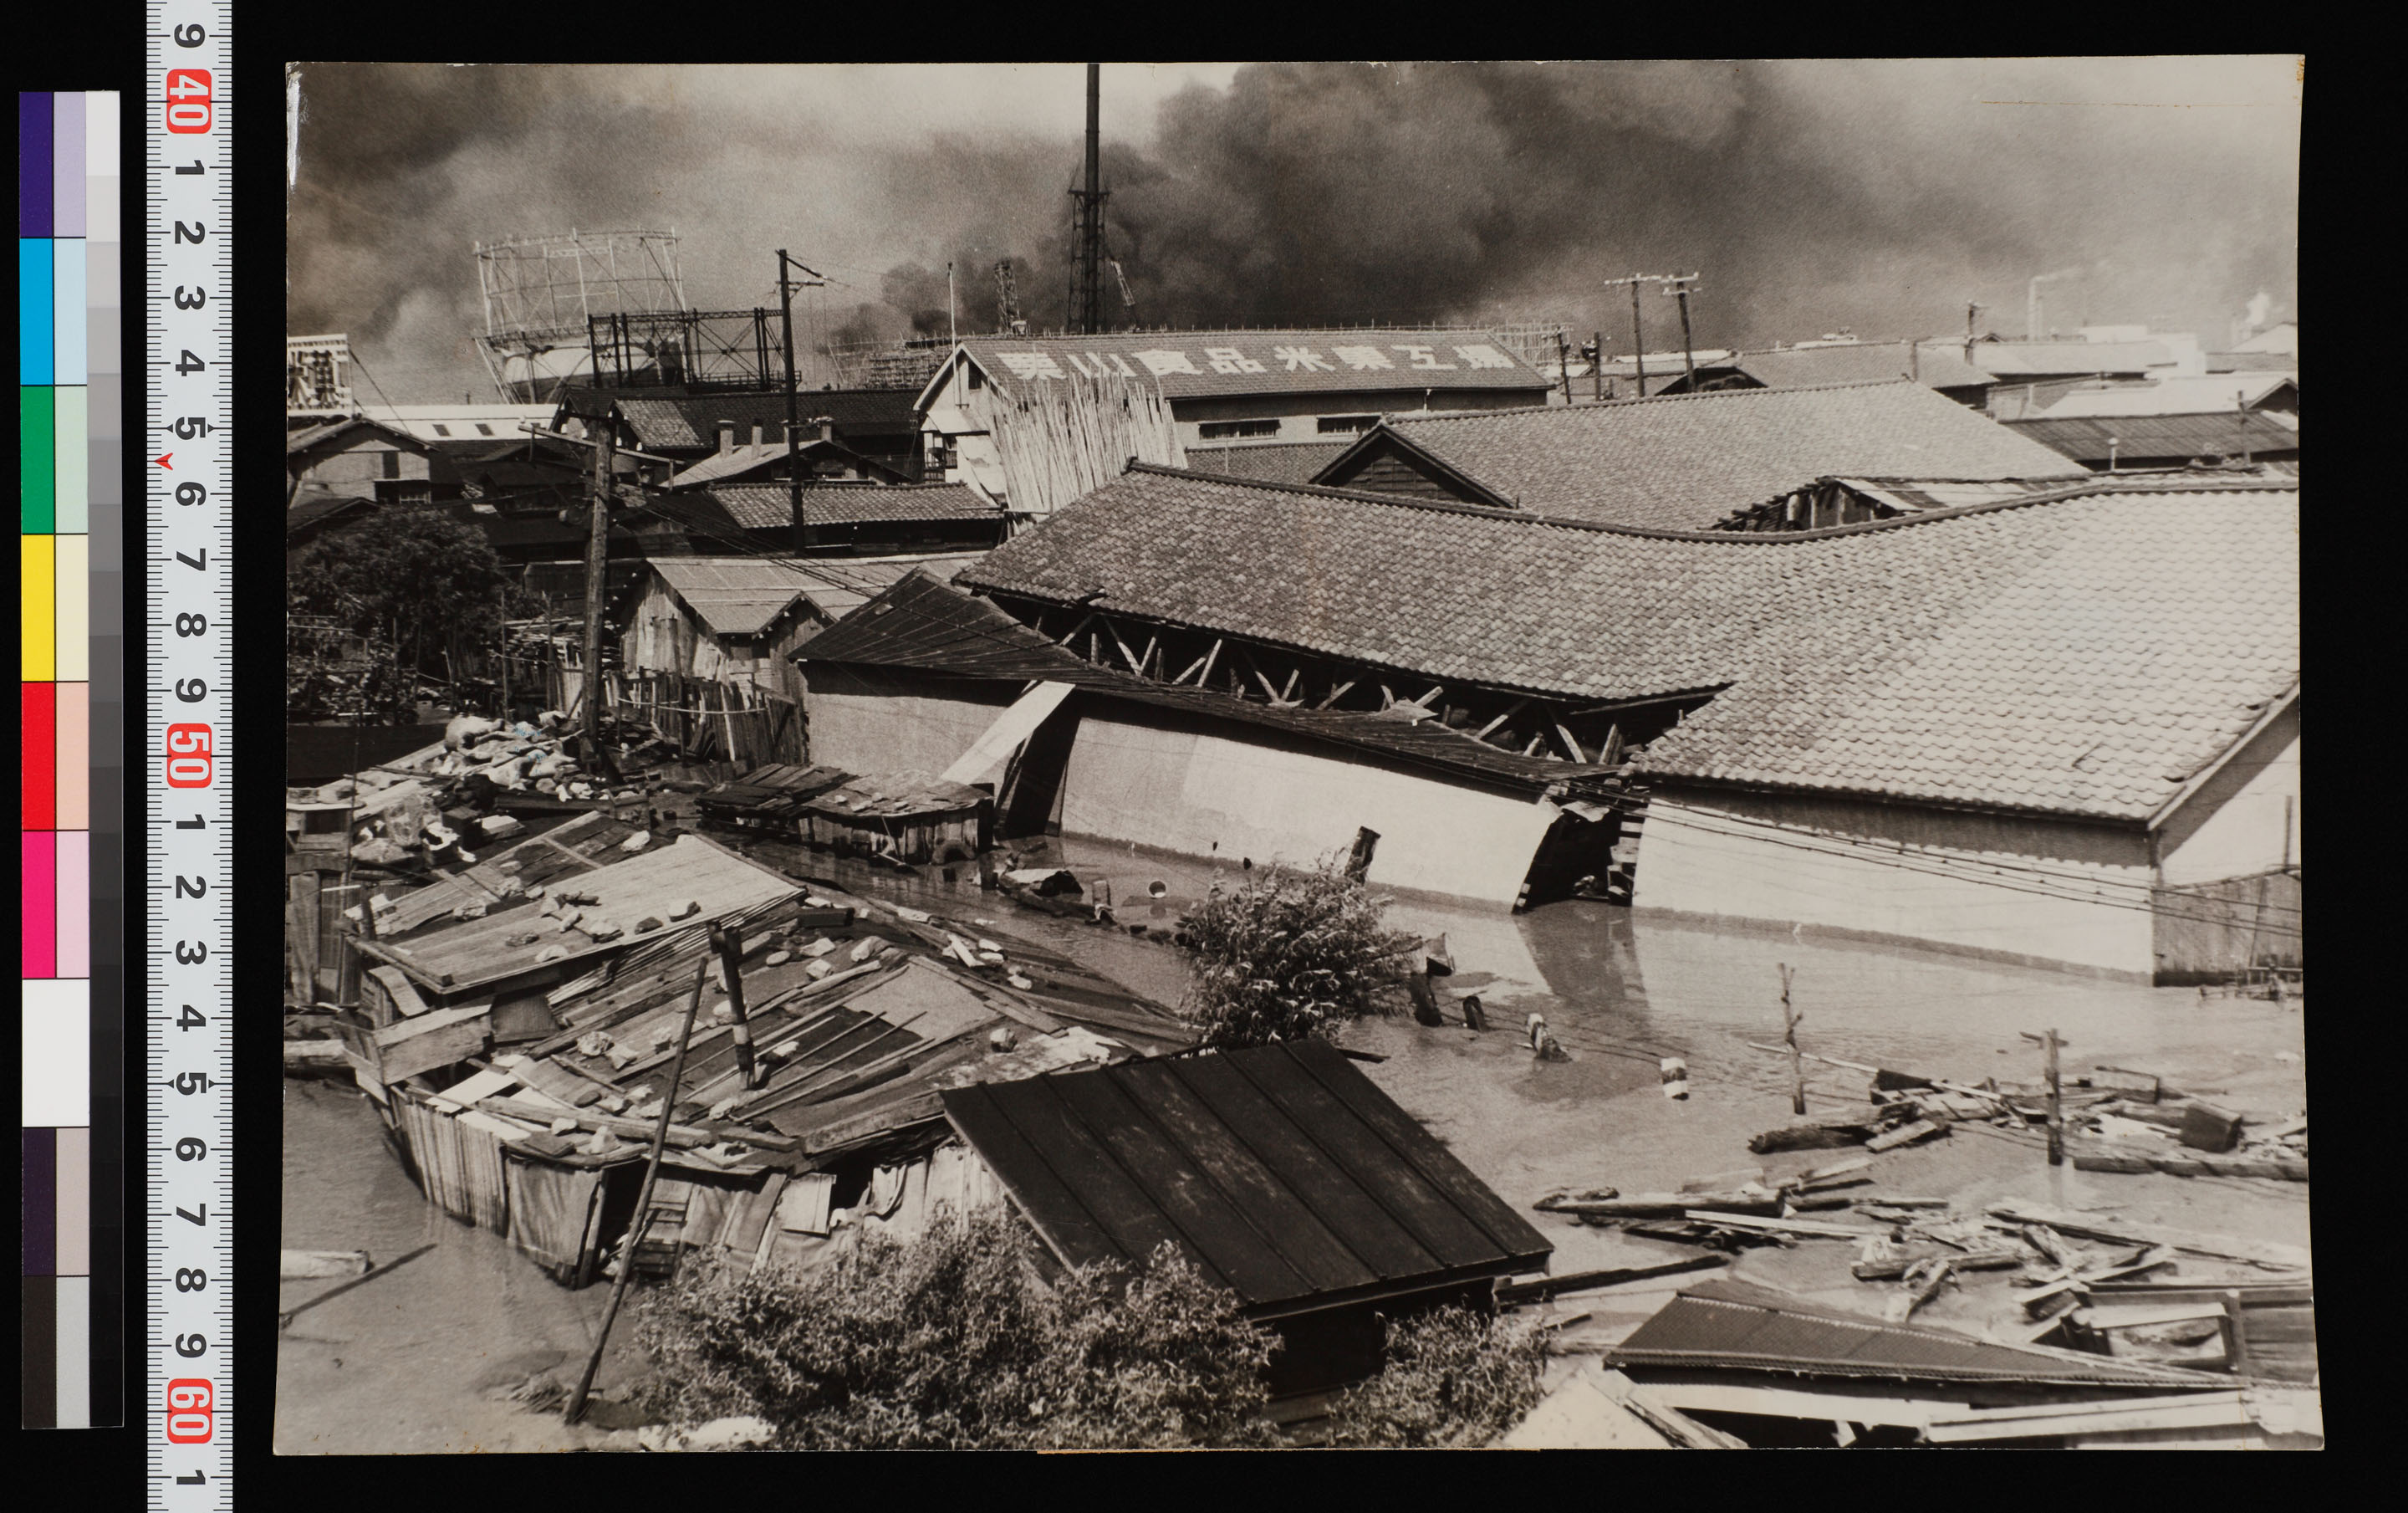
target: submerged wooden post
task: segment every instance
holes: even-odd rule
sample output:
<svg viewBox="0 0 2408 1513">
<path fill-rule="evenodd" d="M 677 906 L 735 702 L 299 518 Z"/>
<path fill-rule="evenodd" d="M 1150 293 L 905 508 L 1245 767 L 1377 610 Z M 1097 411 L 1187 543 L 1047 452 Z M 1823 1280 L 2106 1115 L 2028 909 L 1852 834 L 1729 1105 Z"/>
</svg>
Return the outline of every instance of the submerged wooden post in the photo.
<svg viewBox="0 0 2408 1513">
<path fill-rule="evenodd" d="M 754 1056 L 739 969 L 742 947 L 739 933 L 736 929 L 713 929 L 710 941 L 717 951 L 731 1007 L 733 1019 L 731 1035 L 740 1085 L 748 1090 L 755 1087 Z"/>
<path fill-rule="evenodd" d="M 631 1221 L 627 1248 L 591 1356 L 563 1414 L 566 1421 L 573 1424 L 581 1419 L 611 1329 L 636 1269 L 638 1250 L 648 1217 L 695 1021 L 699 1009 L 710 964 L 708 956 L 699 963 L 687 1011 L 683 1017 L 676 1053 L 661 1103 L 660 1117 L 653 1135 L 635 1215 Z"/>
<path fill-rule="evenodd" d="M 2064 1125 L 2061 1102 L 2060 1071 L 2058 1052 L 2060 1044 L 2057 1030 L 2053 1027 L 2045 1032 L 2045 1072 L 2048 1089 L 2047 1100 L 2047 1157 L 2050 1166 L 2064 1165 Z"/>
<path fill-rule="evenodd" d="M 1796 1034 L 1796 1027 L 1799 1017 L 1792 1009 L 1791 984 L 1795 973 L 1784 963 L 1778 963 L 1782 983 L 1782 1001 L 1784 1022 L 1784 1040 L 1792 1064 L 1793 1079 L 1793 1115 L 1804 1116 L 1807 1112 L 1802 1077 L 1802 1062 Z"/>
</svg>

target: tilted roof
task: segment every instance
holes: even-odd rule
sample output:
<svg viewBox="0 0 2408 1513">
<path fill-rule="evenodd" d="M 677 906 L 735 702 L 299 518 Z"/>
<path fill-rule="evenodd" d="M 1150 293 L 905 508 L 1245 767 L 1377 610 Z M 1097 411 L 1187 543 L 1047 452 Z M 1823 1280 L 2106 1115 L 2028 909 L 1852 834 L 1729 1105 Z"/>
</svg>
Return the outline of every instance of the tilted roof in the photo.
<svg viewBox="0 0 2408 1513">
<path fill-rule="evenodd" d="M 658 452 L 716 447 L 718 421 L 732 421 L 738 436 L 749 439 L 752 425 L 760 425 L 766 437 L 782 440 L 787 413 L 786 395 L 779 394 L 738 394 L 671 397 L 616 397 L 616 407 L 622 419 L 635 434 L 640 450 Z M 795 412 L 805 434 L 815 436 L 814 420 L 828 417 L 840 436 L 916 433 L 918 419 L 911 392 L 902 390 L 808 390 L 797 393 Z"/>
<path fill-rule="evenodd" d="M 1739 510 L 1830 474 L 1971 478 L 2077 476 L 2060 456 L 1923 385 L 1899 378 L 1890 382 L 1822 387 L 1726 390 L 1696 395 L 1447 415 L 1390 417 L 1318 476 L 1329 482 L 1348 477 L 1354 458 L 1369 455 L 1388 434 L 1485 491 L 1491 501 L 1570 519 L 1663 529 L 1701 529 Z"/>
<path fill-rule="evenodd" d="M 1523 362 L 1492 336 L 1481 331 L 1381 328 L 1154 332 L 1070 337 L 969 337 L 960 346 L 1000 387 L 1016 392 L 1022 384 L 1081 373 L 1114 375 L 1157 382 L 1170 400 L 1212 396 L 1391 391 L 1418 397 L 1426 391 L 1544 391 L 1553 382 Z"/>
<path fill-rule="evenodd" d="M 1989 1341 L 1931 1326 L 1900 1324 L 1811 1304 L 1786 1292 L 1726 1277 L 1683 1290 L 1604 1358 L 1609 1366 L 1770 1371 L 1797 1376 L 1937 1383 L 1996 1382 L 2038 1385 L 2214 1390 L 2229 1387 L 2230 1379 L 2177 1367 L 2053 1348 Z"/>
<path fill-rule="evenodd" d="M 1285 733 L 1372 751 L 1409 764 L 1472 776 L 1535 793 L 1560 783 L 1588 787 L 1618 786 L 1613 769 L 1524 756 L 1479 741 L 1433 718 L 1410 718 L 1397 713 L 1323 710 L 1259 703 L 1199 686 L 1166 684 L 1091 663 L 1018 621 L 996 605 L 930 576 L 932 569 L 905 576 L 861 611 L 803 641 L 792 655 L 797 662 L 885 667 L 1021 684 L 1040 681 L 1068 683 L 1088 692 L 1164 709 L 1257 725 Z"/>
<path fill-rule="evenodd" d="M 995 521 L 1001 517 L 996 505 L 958 483 L 914 484 L 820 483 L 805 485 L 801 491 L 807 525 L 838 525 L 899 521 Z M 789 491 L 785 483 L 721 484 L 703 490 L 740 526 L 750 529 L 783 528 L 791 523 Z"/>
<path fill-rule="evenodd" d="M 2083 480 L 2054 495 L 1800 533 L 1659 533 L 1555 521 L 1513 512 L 1225 480 L 1140 465 L 962 571 L 958 581 L 980 589 L 1234 635 L 1480 685 L 1608 702 L 1726 690 L 1648 748 L 1641 772 L 2050 813 L 2143 820 L 2299 680 L 2298 494 L 2289 480 L 2134 485 Z"/>
<path fill-rule="evenodd" d="M 669 486 L 684 489 L 737 478 L 758 469 L 776 468 L 786 461 L 790 453 L 784 439 L 765 440 L 757 446 L 747 441 L 723 453 L 715 452 L 676 471 Z M 793 452 L 807 464 L 830 458 L 853 464 L 882 482 L 909 482 L 905 473 L 839 442 L 824 439 L 815 435 L 797 442 Z"/>
<path fill-rule="evenodd" d="M 1539 1270 L 1553 1246 L 1330 1045 L 1307 1040 L 944 1090 L 945 1116 L 996 1174 L 1053 1251 L 1068 1265 L 1113 1261 L 1140 1265 L 1166 1241 L 1211 1280 L 1232 1289 L 1258 1318 L 1469 1279 Z"/>
</svg>

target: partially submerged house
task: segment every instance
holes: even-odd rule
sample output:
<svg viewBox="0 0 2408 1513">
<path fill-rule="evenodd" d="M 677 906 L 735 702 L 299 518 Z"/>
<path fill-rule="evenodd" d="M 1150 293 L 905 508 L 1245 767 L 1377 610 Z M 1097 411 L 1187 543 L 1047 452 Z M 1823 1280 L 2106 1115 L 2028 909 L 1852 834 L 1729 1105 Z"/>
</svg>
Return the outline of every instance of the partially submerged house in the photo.
<svg viewBox="0 0 2408 1513">
<path fill-rule="evenodd" d="M 1283 1339 L 1268 1371 L 1275 1398 L 1322 1391 L 1376 1373 L 1383 1354 L 1383 1320 L 1447 1304 L 1491 1308 L 1498 1279 L 1543 1269 L 1554 1246 L 1333 1045 L 1305 1041 L 1148 1060 L 943 1090 L 944 1114 L 1060 1265 L 1142 1264 L 1165 1243 L 1211 1281 L 1237 1292 L 1246 1317 L 1269 1325 Z"/>
<path fill-rule="evenodd" d="M 1698 363 L 1693 382 L 1684 370 L 1654 393 L 1671 395 L 1739 388 L 1795 388 L 1911 379 L 1967 407 L 1982 409 L 1997 379 L 1951 350 L 1928 348 L 1915 343 L 1836 341 L 1756 352 L 1734 353 Z"/>
<path fill-rule="evenodd" d="M 946 479 L 972 476 L 992 493 L 1002 489 L 1002 462 L 992 439 L 992 406 L 1039 393 L 1046 382 L 1082 375 L 1126 378 L 1157 386 L 1168 403 L 1183 447 L 1312 440 L 1359 434 L 1384 412 L 1416 410 L 1475 410 L 1541 403 L 1552 381 L 1484 332 L 1388 328 L 1153 332 L 1069 337 L 972 337 L 960 341 L 917 398 L 930 458 L 943 458 Z"/>
<path fill-rule="evenodd" d="M 2232 1377 L 2148 1362 L 1985 1338 L 1941 1327 L 1895 1322 L 1818 1304 L 1789 1292 L 1719 1276 L 1682 1291 L 1605 1356 L 1605 1364 L 1634 1383 L 1641 1402 L 1665 1405 L 1757 1448 L 1987 1445 L 2001 1448 L 2313 1448 L 2322 1440 L 2321 1408 L 2313 1391 L 2234 1384 Z"/>
<path fill-rule="evenodd" d="M 1427 677 L 1308 653 L 1138 611 L 1051 610 L 1025 598 L 1014 600 L 1043 630 L 962 589 L 916 574 L 800 647 L 815 759 L 858 770 L 917 768 L 996 785 L 997 829 L 1004 838 L 1050 832 L 1129 842 L 1190 856 L 1303 861 L 1344 852 L 1374 885 L 1507 902 L 1557 895 L 1582 875 L 1605 875 L 1617 831 L 1602 800 L 1620 788 L 1610 753 L 1540 755 L 1540 744 L 1580 741 L 1535 713 L 1534 700 L 1433 685 Z M 1186 474 L 1132 473 L 1126 517 L 1082 503 L 1058 519 L 1085 518 L 1108 540 L 1166 501 L 1154 490 Z M 1249 491 L 1199 523 L 1205 530 L 1285 512 L 1294 496 Z M 1567 712 L 1592 742 L 1613 744 L 1609 723 Z M 1198 497 L 1242 486 L 1217 481 Z"/>
<path fill-rule="evenodd" d="M 1708 529 L 1727 517 L 1831 475 L 1977 480 L 2079 478 L 2083 471 L 2061 455 L 1900 376 L 1883 382 L 1807 388 L 1735 389 L 1669 397 L 1468 414 L 1387 417 L 1312 480 L 1318 484 L 1507 509 L 1598 524 L 1672 530 Z"/>
<path fill-rule="evenodd" d="M 1585 525 L 1511 511 L 1240 482 L 1142 466 L 957 575 L 1030 637 L 926 606 L 939 585 L 906 584 L 914 601 L 867 609 L 800 649 L 824 760 L 939 770 L 996 727 L 984 758 L 1061 771 L 1059 829 L 1206 855 L 1212 840 L 1297 858 L 1343 845 L 1349 825 L 1378 832 L 1372 881 L 1490 900 L 1515 898 L 1549 829 L 1429 767 L 1378 780 L 1301 753 L 1273 759 L 1230 709 L 1249 690 L 1267 713 L 1398 713 L 1459 752 L 1558 758 L 1559 799 L 1593 778 L 1616 845 L 1634 841 L 1636 906 L 1903 939 L 2168 982 L 2226 973 L 2299 952 L 2297 486 L 2287 481 L 2117 483 L 1812 532 L 1668 532 Z M 1219 698 L 1216 731 L 1126 733 L 1000 721 L 1025 685 L 1118 660 L 1114 699 Z M 1614 770 L 1635 744 L 1646 804 L 1617 795 Z M 1365 811 L 1393 790 L 1399 816 L 1384 827 Z M 1755 398 L 1761 391 L 1652 403 L 1704 406 Z"/>
</svg>

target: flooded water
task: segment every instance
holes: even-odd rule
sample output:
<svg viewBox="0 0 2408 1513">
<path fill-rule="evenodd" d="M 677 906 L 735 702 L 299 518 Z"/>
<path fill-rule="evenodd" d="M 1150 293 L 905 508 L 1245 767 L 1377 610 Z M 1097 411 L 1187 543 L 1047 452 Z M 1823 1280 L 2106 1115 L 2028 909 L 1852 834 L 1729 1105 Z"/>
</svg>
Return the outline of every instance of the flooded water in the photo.
<svg viewBox="0 0 2408 1513">
<path fill-rule="evenodd" d="M 2305 1108 L 2304 1016 L 2300 1007 L 2121 984 L 1929 952 L 1656 920 L 1600 902 L 1574 901 L 1513 914 L 1398 898 L 1388 914 L 1397 928 L 1446 936 L 1458 971 L 1441 985 L 1449 1006 L 1476 992 L 1494 1029 L 1426 1028 L 1402 1017 L 1350 1026 L 1345 1044 L 1386 1058 L 1363 1070 L 1518 1210 L 1563 1189 L 1670 1190 L 1691 1179 L 1788 1173 L 1847 1157 L 1846 1150 L 1751 1156 L 1748 1136 L 1791 1119 L 1789 1064 L 1782 1037 L 1780 964 L 1791 967 L 1800 1047 L 1810 1053 L 1953 1079 L 2039 1081 L 2042 1053 L 2018 1031 L 2058 1030 L 2068 1079 L 2106 1065 L 2146 1072 L 2241 1112 L 2273 1117 Z M 382 1143 L 375 1117 L 356 1092 L 333 1084 L 287 1085 L 286 1246 L 370 1250 L 380 1261 L 433 1241 L 437 1250 L 296 1320 L 280 1351 L 279 1451 L 569 1448 L 597 1436 L 482 1397 L 488 1384 L 550 1366 L 573 1379 L 593 1339 L 608 1289 L 568 1293 L 494 1236 L 458 1225 L 424 1203 Z M 2306 1185 L 2253 1180 L 2090 1174 L 2046 1166 L 2039 1136 L 1971 1125 L 1876 1160 L 1882 1192 L 2104 1209 L 2129 1219 L 2301 1246 L 2308 1244 Z M 1069 957 L 1157 1001 L 1178 1003 L 1190 978 L 1184 954 L 1169 944 L 1020 907 L 977 886 L 974 869 L 901 875 L 776 843 L 746 843 L 748 854 L 857 893 L 981 923 Z M 1167 927 L 1211 887 L 1214 865 L 1070 839 L 1024 859 L 1110 882 L 1118 918 Z M 1743 1252 L 1733 1271 L 1846 1306 L 1879 1308 L 1880 1292 L 1847 1276 L 1854 1247 L 1835 1242 Z M 1558 1273 L 1665 1258 L 1674 1247 L 1536 1215 Z M 1691 1276 L 1588 1301 L 1590 1344 L 1612 1344 Z M 1810 1113 L 1865 1105 L 1865 1074 L 1809 1061 L 1804 1080 Z M 1919 1319 L 1974 1321 L 1998 1304 L 2003 1274 L 1985 1274 L 1928 1304 Z M 1537 1061 L 1523 1032 L 1528 1014 L 1540 1013 L 1573 1059 Z M 1658 1058 L 1685 1059 L 1691 1097 L 1677 1102 L 1662 1096 Z M 638 1369 L 624 1318 L 600 1381 Z M 331 1283 L 287 1283 L 285 1307 Z M 1237 857 L 1217 871 L 1226 884 L 1245 871 Z"/>
</svg>

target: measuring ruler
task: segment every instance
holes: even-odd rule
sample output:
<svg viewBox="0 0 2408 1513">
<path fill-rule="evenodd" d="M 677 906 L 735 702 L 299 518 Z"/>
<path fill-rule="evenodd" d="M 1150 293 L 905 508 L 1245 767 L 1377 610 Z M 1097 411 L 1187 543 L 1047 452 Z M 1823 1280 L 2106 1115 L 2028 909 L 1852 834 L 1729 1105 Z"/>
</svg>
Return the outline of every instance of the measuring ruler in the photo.
<svg viewBox="0 0 2408 1513">
<path fill-rule="evenodd" d="M 136 1407 L 148 1435 L 151 1507 L 187 1513 L 229 1506 L 234 1427 L 230 929 L 231 586 L 230 583 L 231 238 L 230 0 L 147 0 L 144 189 L 150 209 L 146 243 L 149 400 L 138 518 L 150 592 L 131 607 L 147 617 L 148 756 L 128 783 L 145 793 L 148 910 L 145 993 L 150 1146 L 144 1153 L 148 1293 L 147 1395 Z"/>
</svg>

